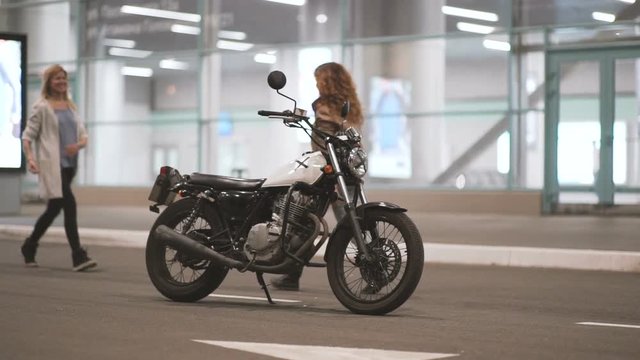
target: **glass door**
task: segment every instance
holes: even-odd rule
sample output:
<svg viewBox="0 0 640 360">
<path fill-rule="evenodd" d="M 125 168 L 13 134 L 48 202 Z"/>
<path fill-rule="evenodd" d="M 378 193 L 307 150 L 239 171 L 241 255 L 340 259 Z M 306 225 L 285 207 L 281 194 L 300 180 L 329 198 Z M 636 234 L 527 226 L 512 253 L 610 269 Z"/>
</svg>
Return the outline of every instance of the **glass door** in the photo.
<svg viewBox="0 0 640 360">
<path fill-rule="evenodd" d="M 598 197 L 595 190 L 600 164 L 599 158 L 601 146 L 600 138 L 601 134 L 599 114 L 600 108 L 599 90 L 600 86 L 600 74 L 599 61 L 573 61 L 560 63 L 559 104 L 557 155 L 557 178 L 560 188 L 559 203 L 583 203 L 594 204 L 598 202 Z M 582 191 L 569 192 L 569 188 Z"/>
<path fill-rule="evenodd" d="M 614 49 L 551 51 L 547 54 L 547 69 L 545 127 L 546 134 L 545 153 L 545 184 L 543 192 L 543 211 L 548 214 L 565 210 L 584 212 L 594 208 L 599 210 L 613 208 L 619 205 L 640 205 L 638 130 L 638 74 L 637 67 L 640 62 L 640 50 Z"/>
<path fill-rule="evenodd" d="M 640 154 L 640 58 L 633 57 L 616 59 L 614 64 L 615 78 L 615 120 L 613 126 L 613 180 L 615 187 L 614 200 L 615 204 L 629 205 L 640 204 Z"/>
</svg>

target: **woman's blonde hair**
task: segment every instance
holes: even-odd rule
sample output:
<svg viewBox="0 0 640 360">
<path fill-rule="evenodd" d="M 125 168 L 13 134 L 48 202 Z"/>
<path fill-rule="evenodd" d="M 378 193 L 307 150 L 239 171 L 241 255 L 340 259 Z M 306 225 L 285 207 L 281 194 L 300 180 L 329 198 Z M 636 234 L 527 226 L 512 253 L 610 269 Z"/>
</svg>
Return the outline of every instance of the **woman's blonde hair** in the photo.
<svg viewBox="0 0 640 360">
<path fill-rule="evenodd" d="M 331 109 L 339 114 L 345 100 L 350 102 L 350 110 L 346 121 L 359 126 L 364 122 L 361 105 L 357 95 L 355 85 L 349 72 L 340 64 L 334 62 L 330 62 L 321 65 L 316 68 L 314 73 L 318 86 L 318 88 L 321 98 L 326 98 L 326 103 Z"/>
<path fill-rule="evenodd" d="M 43 81 L 41 90 L 41 94 L 42 98 L 48 100 L 52 98 L 53 94 L 51 90 L 51 82 L 54 76 L 61 72 L 65 73 L 65 77 L 69 77 L 67 71 L 59 64 L 49 66 L 44 72 L 43 75 Z M 64 100 L 68 103 L 71 108 L 76 109 L 76 106 L 69 96 L 68 92 L 65 92 L 63 95 Z"/>
</svg>

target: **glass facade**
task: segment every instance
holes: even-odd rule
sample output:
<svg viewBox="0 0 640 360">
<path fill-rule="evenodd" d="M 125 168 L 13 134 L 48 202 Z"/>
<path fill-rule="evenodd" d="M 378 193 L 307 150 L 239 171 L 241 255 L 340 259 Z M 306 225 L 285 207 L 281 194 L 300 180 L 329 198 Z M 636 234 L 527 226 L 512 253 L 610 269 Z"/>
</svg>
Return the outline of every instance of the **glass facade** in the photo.
<svg viewBox="0 0 640 360">
<path fill-rule="evenodd" d="M 298 106 L 309 110 L 317 94 L 312 69 L 326 61 L 342 62 L 352 73 L 366 114 L 364 136 L 370 156 L 369 186 L 468 189 L 542 189 L 544 182 L 545 120 L 545 53 L 549 48 L 579 46 L 616 41 L 632 41 L 638 33 L 634 10 L 637 5 L 615 0 L 520 1 L 412 0 L 125 0 L 0 1 L 0 31 L 27 34 L 28 42 L 29 103 L 33 103 L 39 94 L 41 70 L 58 62 L 69 71 L 74 98 L 87 125 L 90 137 L 88 149 L 82 155 L 78 181 L 83 185 L 110 186 L 149 186 L 161 165 L 171 165 L 186 173 L 194 171 L 244 177 L 268 177 L 272 169 L 310 148 L 303 134 L 256 115 L 259 109 L 281 110 L 292 106 L 268 87 L 265 79 L 271 70 L 283 70 L 289 80 L 282 92 L 298 100 Z M 579 99 L 597 101 L 598 92 L 583 87 Z M 564 163 L 565 155 L 578 149 L 563 141 L 559 149 Z M 627 158 L 638 159 L 628 148 L 616 150 Z M 635 74 L 635 60 L 620 64 Z M 625 176 L 636 185 L 640 176 L 634 172 Z M 562 124 L 562 140 L 574 132 Z M 638 130 L 637 118 L 624 120 Z M 607 22 L 607 14 L 614 16 L 615 23 Z M 627 141 L 637 149 L 637 138 Z M 616 169 L 629 168 L 624 161 Z"/>
</svg>

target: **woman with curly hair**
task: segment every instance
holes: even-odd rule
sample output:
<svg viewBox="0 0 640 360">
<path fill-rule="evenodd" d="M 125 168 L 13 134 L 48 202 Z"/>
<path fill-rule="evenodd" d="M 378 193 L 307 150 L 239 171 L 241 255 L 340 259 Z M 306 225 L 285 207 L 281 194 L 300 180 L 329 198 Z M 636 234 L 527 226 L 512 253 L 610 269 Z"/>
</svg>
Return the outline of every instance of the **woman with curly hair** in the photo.
<svg viewBox="0 0 640 360">
<path fill-rule="evenodd" d="M 316 83 L 320 96 L 313 102 L 312 106 L 315 116 L 314 128 L 330 134 L 334 134 L 341 130 L 351 127 L 361 130 L 364 120 L 361 105 L 357 95 L 355 85 L 349 72 L 341 64 L 330 62 L 318 66 L 314 72 Z M 278 289 L 295 291 L 299 290 L 299 282 L 302 272 L 302 266 L 297 270 L 271 281 L 272 285 Z M 322 139 L 318 134 L 314 132 L 311 141 L 312 151 L 325 151 Z M 339 200 L 331 204 L 337 220 L 341 219 L 345 214 L 343 201 Z M 342 119 L 341 112 L 345 102 L 349 102 L 350 109 L 346 119 Z"/>
<path fill-rule="evenodd" d="M 360 130 L 364 121 L 360 103 L 356 91 L 355 85 L 349 72 L 340 64 L 334 62 L 330 62 L 318 66 L 314 72 L 317 87 L 319 92 L 319 96 L 312 104 L 316 120 L 313 126 L 322 131 L 333 134 L 344 128 L 353 127 Z M 314 133 L 312 140 L 312 151 L 324 150 L 321 140 L 318 135 Z M 344 104 L 347 100 L 350 104 L 350 110 L 345 121 L 341 117 L 341 111 Z"/>
</svg>

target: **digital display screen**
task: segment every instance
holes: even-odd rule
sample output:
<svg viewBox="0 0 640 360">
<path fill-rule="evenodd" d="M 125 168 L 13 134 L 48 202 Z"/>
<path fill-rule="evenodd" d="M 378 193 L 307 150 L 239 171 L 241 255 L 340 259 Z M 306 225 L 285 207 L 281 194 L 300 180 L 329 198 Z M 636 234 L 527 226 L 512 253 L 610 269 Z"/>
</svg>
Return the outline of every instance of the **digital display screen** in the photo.
<svg viewBox="0 0 640 360">
<path fill-rule="evenodd" d="M 26 35 L 0 33 L 0 171 L 22 171 L 25 167 L 22 151 L 21 132 L 24 127 L 26 113 Z"/>
</svg>

